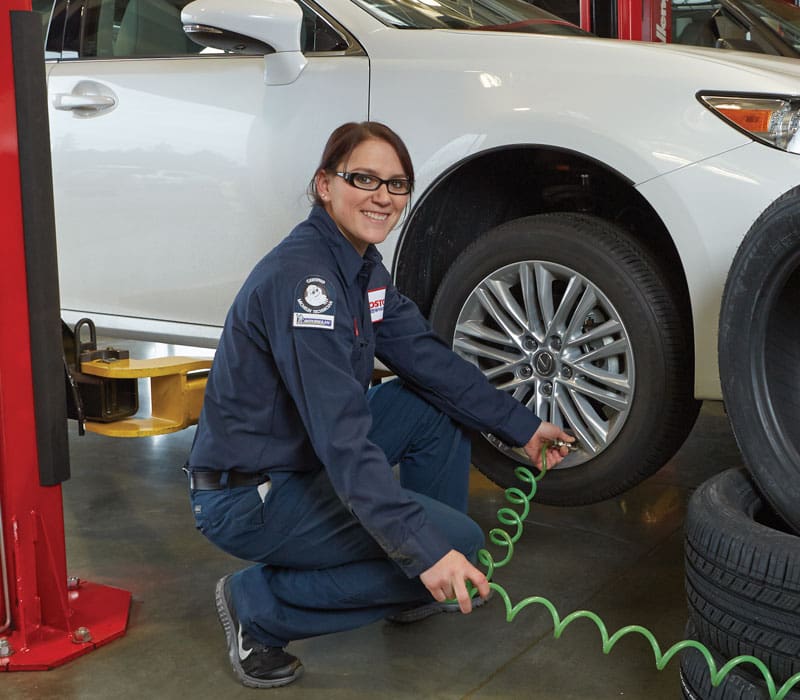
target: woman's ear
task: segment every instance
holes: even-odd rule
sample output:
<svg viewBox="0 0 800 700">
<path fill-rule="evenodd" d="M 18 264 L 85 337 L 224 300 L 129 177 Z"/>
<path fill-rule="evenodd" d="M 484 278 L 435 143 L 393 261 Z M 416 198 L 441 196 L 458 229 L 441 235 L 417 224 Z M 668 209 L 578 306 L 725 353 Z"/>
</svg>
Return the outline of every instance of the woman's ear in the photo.
<svg viewBox="0 0 800 700">
<path fill-rule="evenodd" d="M 319 170 L 315 177 L 315 188 L 320 198 L 325 202 L 330 199 L 330 181 L 329 174 L 323 170 Z"/>
</svg>

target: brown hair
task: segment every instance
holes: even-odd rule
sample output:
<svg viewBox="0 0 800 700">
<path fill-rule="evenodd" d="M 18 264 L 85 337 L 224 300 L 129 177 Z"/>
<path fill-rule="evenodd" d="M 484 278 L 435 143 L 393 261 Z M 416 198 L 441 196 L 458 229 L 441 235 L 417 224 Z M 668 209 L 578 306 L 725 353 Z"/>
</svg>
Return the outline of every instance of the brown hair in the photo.
<svg viewBox="0 0 800 700">
<path fill-rule="evenodd" d="M 414 171 L 410 155 L 403 141 L 394 131 L 384 124 L 374 121 L 365 121 L 361 123 L 351 122 L 343 124 L 333 131 L 326 144 L 320 162 L 308 186 L 308 194 L 313 204 L 323 207 L 323 203 L 316 189 L 316 176 L 321 170 L 330 173 L 335 172 L 340 163 L 346 161 L 354 149 L 363 142 L 370 139 L 380 139 L 392 146 L 398 156 L 405 175 L 409 178 L 412 189 L 414 182 Z"/>
</svg>

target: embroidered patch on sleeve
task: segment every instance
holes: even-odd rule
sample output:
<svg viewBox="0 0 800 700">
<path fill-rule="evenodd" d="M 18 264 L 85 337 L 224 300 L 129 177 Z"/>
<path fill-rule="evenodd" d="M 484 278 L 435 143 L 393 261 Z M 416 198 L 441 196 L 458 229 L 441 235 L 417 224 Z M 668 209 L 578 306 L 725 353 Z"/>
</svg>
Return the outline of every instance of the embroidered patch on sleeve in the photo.
<svg viewBox="0 0 800 700">
<path fill-rule="evenodd" d="M 296 327 L 318 328 L 332 330 L 334 329 L 334 319 L 335 289 L 324 278 L 317 276 L 311 276 L 301 280 L 296 289 L 292 325 Z"/>
<path fill-rule="evenodd" d="M 382 287 L 368 291 L 368 299 L 372 324 L 373 323 L 380 322 L 384 316 L 384 311 L 386 292 L 386 287 Z"/>
</svg>

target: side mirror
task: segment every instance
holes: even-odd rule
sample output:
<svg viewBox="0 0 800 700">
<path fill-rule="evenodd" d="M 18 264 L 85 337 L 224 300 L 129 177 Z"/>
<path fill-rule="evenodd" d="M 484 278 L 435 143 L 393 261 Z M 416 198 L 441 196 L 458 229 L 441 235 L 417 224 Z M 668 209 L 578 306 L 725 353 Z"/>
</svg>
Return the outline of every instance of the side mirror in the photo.
<svg viewBox="0 0 800 700">
<path fill-rule="evenodd" d="M 294 0 L 196 0 L 184 6 L 181 15 L 184 31 L 195 42 L 205 46 L 233 53 L 265 56 L 265 77 L 267 84 L 278 85 L 291 83 L 299 77 L 307 62 L 301 50 L 300 38 L 303 15 L 301 8 Z"/>
</svg>

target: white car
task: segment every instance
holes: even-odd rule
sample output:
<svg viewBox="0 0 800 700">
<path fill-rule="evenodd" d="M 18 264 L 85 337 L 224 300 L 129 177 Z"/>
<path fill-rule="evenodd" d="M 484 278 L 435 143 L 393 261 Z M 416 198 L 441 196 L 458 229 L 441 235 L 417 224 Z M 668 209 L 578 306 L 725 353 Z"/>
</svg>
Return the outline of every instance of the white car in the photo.
<svg viewBox="0 0 800 700">
<path fill-rule="evenodd" d="M 197 0 L 56 0 L 48 25 L 46 57 L 63 317 L 70 323 L 89 315 L 102 333 L 214 346 L 232 297 L 255 262 L 308 213 L 306 190 L 328 134 L 346 120 L 385 121 L 406 140 L 416 167 L 417 183 L 408 214 L 381 249 L 401 291 L 414 299 L 448 343 L 540 416 L 573 429 L 581 447 L 541 483 L 539 500 L 565 504 L 592 502 L 619 493 L 661 467 L 681 444 L 697 416 L 699 399 L 720 397 L 716 343 L 721 294 L 729 265 L 746 232 L 782 195 L 800 200 L 800 145 L 795 137 L 800 116 L 800 63 L 790 59 L 590 38 L 517 0 Z M 516 484 L 513 468 L 527 460 L 489 434 L 475 439 L 472 461 L 498 484 Z"/>
</svg>

